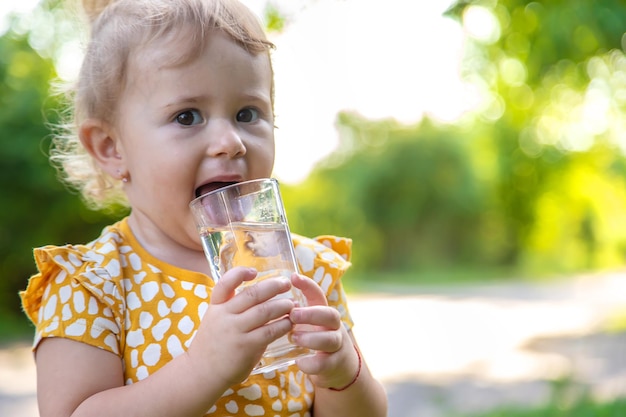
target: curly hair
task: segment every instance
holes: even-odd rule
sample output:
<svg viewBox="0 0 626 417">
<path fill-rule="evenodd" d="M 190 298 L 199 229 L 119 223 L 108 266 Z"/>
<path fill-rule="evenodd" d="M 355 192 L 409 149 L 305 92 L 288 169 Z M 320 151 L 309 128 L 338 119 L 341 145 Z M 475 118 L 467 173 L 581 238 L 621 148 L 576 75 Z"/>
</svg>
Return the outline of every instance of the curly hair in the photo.
<svg viewBox="0 0 626 417">
<path fill-rule="evenodd" d="M 115 120 L 117 106 L 127 80 L 129 63 L 132 55 L 153 42 L 183 32 L 189 37 L 188 48 L 171 57 L 170 65 L 179 65 L 190 61 L 203 49 L 214 30 L 223 31 L 239 45 L 252 54 L 268 53 L 274 47 L 267 39 L 262 26 L 254 14 L 245 6 L 236 0 L 82 0 L 83 8 L 90 23 L 91 33 L 77 81 L 66 90 L 69 107 L 66 122 L 60 124 L 58 132 L 54 137 L 50 157 L 51 163 L 57 167 L 62 181 L 79 192 L 88 206 L 94 209 L 102 209 L 115 205 L 127 206 L 128 202 L 118 179 L 112 177 L 102 170 L 81 143 L 78 132 L 83 121 L 93 118 L 112 124 Z M 271 99 L 273 104 L 274 88 L 272 79 Z"/>
</svg>

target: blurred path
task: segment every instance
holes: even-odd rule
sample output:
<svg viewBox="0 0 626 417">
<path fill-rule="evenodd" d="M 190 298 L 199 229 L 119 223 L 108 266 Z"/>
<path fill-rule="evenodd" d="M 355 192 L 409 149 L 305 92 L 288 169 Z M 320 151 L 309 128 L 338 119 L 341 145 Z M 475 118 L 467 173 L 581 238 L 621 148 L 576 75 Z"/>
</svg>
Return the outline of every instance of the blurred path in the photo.
<svg viewBox="0 0 626 417">
<path fill-rule="evenodd" d="M 550 381 L 559 378 L 571 378 L 574 382 L 589 385 L 596 396 L 608 398 L 626 394 L 626 334 L 601 334 L 609 318 L 620 315 L 626 327 L 626 272 L 582 277 L 551 284 L 506 283 L 464 287 L 419 288 L 412 294 L 405 293 L 352 296 L 350 305 L 356 324 L 354 331 L 373 372 L 385 383 L 390 399 L 390 417 L 439 417 L 454 412 L 461 416 L 476 411 L 483 411 L 506 403 L 527 406 L 547 401 L 551 392 Z"/>
<path fill-rule="evenodd" d="M 606 319 L 619 313 L 626 319 L 626 273 L 583 277 L 547 285 L 517 284 L 500 284 L 465 287 L 419 288 L 397 293 L 389 291 L 366 295 L 350 295 L 352 313 L 356 323 L 354 331 L 371 369 L 385 384 L 390 398 L 390 417 L 443 417 L 446 412 L 457 412 L 461 415 L 507 403 L 530 404 L 546 401 L 550 393 L 550 379 L 568 376 L 578 382 L 591 385 L 596 395 L 608 397 L 626 394 L 626 335 L 597 334 Z M 35 373 L 31 356 L 26 346 L 0 349 L 0 416 L 15 417 L 36 416 L 35 387 Z"/>
<path fill-rule="evenodd" d="M 36 384 L 34 362 L 29 347 L 24 344 L 0 348 L 0 417 L 34 417 L 38 416 L 35 394 L 35 382 Z"/>
</svg>

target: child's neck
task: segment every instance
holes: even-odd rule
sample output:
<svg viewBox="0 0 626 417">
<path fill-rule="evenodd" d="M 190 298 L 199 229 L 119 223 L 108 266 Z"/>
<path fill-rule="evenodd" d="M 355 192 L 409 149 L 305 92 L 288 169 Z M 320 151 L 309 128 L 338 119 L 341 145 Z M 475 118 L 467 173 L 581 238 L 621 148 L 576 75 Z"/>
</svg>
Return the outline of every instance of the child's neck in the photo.
<svg viewBox="0 0 626 417">
<path fill-rule="evenodd" d="M 199 245 L 199 236 L 197 246 L 191 246 L 196 242 L 190 242 L 190 246 L 186 246 L 172 239 L 152 222 L 146 218 L 131 212 L 128 219 L 128 225 L 137 241 L 145 251 L 161 261 L 179 268 L 202 273 L 210 276 L 210 269 L 204 253 Z"/>
</svg>

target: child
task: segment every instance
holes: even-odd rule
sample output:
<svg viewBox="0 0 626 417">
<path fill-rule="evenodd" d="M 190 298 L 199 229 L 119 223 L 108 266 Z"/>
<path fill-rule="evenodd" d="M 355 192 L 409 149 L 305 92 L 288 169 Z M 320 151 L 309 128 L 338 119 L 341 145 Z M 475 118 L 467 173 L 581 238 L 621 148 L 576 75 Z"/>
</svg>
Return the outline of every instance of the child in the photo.
<svg viewBox="0 0 626 417">
<path fill-rule="evenodd" d="M 52 157 L 65 174 L 66 180 L 97 208 L 126 199 L 131 210 L 128 217 L 106 228 L 98 239 L 86 245 L 49 246 L 34 250 L 39 271 L 22 294 L 24 310 L 37 326 L 35 341 L 40 414 L 44 416 L 261 416 L 385 416 L 387 399 L 381 385 L 372 377 L 349 329 L 352 325 L 339 277 L 349 265 L 349 240 L 328 237 L 316 240 L 293 236 L 303 276 L 263 281 L 235 295 L 236 286 L 255 277 L 256 271 L 240 267 L 225 274 L 214 286 L 188 204 L 194 197 L 225 185 L 271 175 L 274 158 L 273 120 L 273 74 L 269 54 L 271 46 L 253 14 L 238 2 L 223 0 L 93 0 L 84 6 L 92 22 L 91 36 L 74 94 L 75 134 L 58 138 Z M 316 350 L 316 354 L 278 371 L 249 376 L 268 343 L 292 330 L 292 342 Z M 294 306 L 290 300 L 273 297 L 295 284 L 309 300 L 309 307 Z"/>
</svg>

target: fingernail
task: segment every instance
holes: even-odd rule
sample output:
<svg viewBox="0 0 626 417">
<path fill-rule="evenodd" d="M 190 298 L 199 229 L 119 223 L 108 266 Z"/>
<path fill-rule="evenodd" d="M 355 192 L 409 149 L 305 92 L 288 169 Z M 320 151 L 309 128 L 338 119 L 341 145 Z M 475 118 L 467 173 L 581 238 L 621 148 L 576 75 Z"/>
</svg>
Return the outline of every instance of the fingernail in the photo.
<svg viewBox="0 0 626 417">
<path fill-rule="evenodd" d="M 300 311 L 296 309 L 292 309 L 290 314 L 290 318 L 292 322 L 297 323 L 301 318 L 301 313 Z"/>
</svg>

